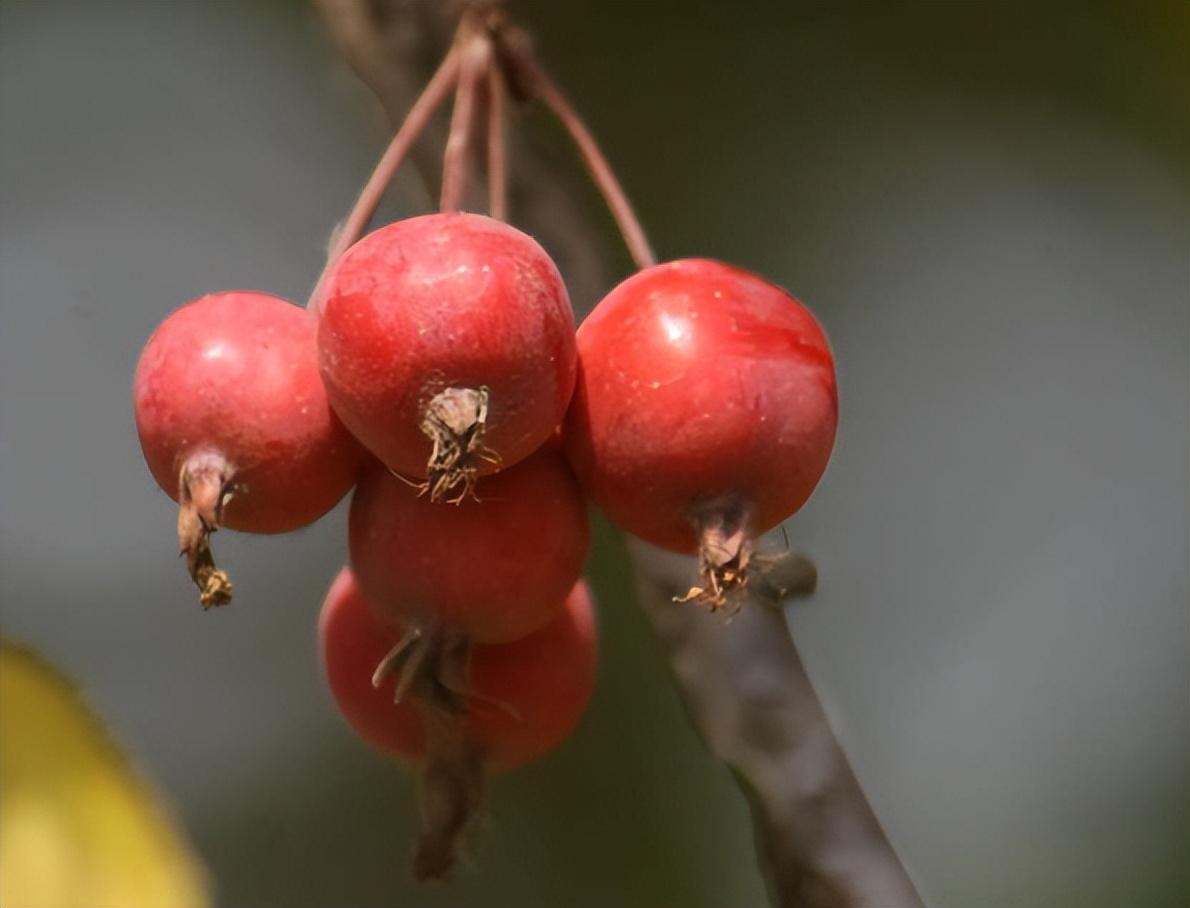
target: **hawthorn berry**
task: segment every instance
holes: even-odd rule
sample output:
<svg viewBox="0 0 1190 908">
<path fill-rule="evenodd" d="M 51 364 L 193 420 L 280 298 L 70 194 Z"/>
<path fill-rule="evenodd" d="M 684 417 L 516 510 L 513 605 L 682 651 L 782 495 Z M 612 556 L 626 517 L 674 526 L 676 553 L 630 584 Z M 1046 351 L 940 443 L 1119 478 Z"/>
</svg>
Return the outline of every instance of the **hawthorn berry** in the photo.
<svg viewBox="0 0 1190 908">
<path fill-rule="evenodd" d="M 355 482 L 363 452 L 331 410 L 317 368 L 314 321 L 303 309 L 276 297 L 252 291 L 231 291 L 200 297 L 175 311 L 153 332 L 140 357 L 134 379 L 135 418 L 142 449 L 155 480 L 179 505 L 179 539 L 204 606 L 229 602 L 232 589 L 228 576 L 214 565 L 208 536 L 220 526 L 260 533 L 279 533 L 306 526 L 331 508 Z"/>
<path fill-rule="evenodd" d="M 442 635 L 419 641 L 425 648 L 407 651 L 408 631 L 378 620 L 349 569 L 344 569 L 334 582 L 323 605 L 319 626 L 319 643 L 326 676 L 337 705 L 357 734 L 384 752 L 418 766 L 422 828 L 413 868 L 418 879 L 445 878 L 454 864 L 460 840 L 481 803 L 485 776 L 527 764 L 555 748 L 571 733 L 585 709 L 594 685 L 597 658 L 594 608 L 586 585 L 579 580 L 567 595 L 559 613 L 548 625 L 521 639 L 504 644 L 472 646 L 463 639 Z M 398 670 L 393 654 L 405 655 L 409 661 Z"/>
<path fill-rule="evenodd" d="M 318 338 L 320 368 L 333 406 L 344 422 L 372 453 L 398 474 L 425 480 L 432 500 L 466 496 L 478 477 L 518 463 L 543 444 L 560 425 L 573 389 L 575 370 L 574 324 L 568 296 L 555 264 L 533 238 L 504 223 L 475 214 L 437 213 L 395 222 L 366 236 L 343 255 L 331 269 L 320 307 Z"/>
<path fill-rule="evenodd" d="M 523 462 L 485 479 L 482 499 L 467 499 L 455 507 L 440 507 L 379 464 L 365 471 L 353 496 L 349 521 L 350 561 L 360 583 L 382 618 L 396 625 L 413 625 L 428 630 L 443 627 L 480 643 L 508 642 L 539 628 L 556 615 L 568 591 L 580 574 L 590 539 L 584 495 L 556 444 L 549 444 Z"/>
<path fill-rule="evenodd" d="M 744 585 L 752 538 L 798 511 L 810 496 L 827 466 L 837 427 L 837 394 L 833 357 L 824 332 L 809 310 L 783 289 L 739 268 L 710 260 L 690 259 L 653 266 L 625 280 L 603 299 L 578 329 L 579 377 L 564 432 L 569 459 L 589 496 L 622 528 L 656 545 L 682 552 L 699 552 L 706 586 L 686 596 L 721 606 L 725 594 Z"/>
<path fill-rule="evenodd" d="M 529 764 L 558 746 L 575 727 L 593 691 L 596 669 L 596 630 L 594 608 L 588 587 L 581 580 L 574 584 L 553 621 L 534 633 L 505 644 L 479 645 L 472 648 L 462 695 L 467 733 L 482 747 L 486 769 L 496 773 Z M 383 675 L 373 684 L 374 671 L 402 638 L 404 628 L 379 621 L 349 568 L 344 568 L 333 582 L 323 604 L 319 624 L 319 643 L 327 681 L 338 706 L 354 730 L 371 744 L 393 756 L 415 764 L 426 755 L 426 735 L 412 696 L 394 703 L 395 675 Z"/>
</svg>

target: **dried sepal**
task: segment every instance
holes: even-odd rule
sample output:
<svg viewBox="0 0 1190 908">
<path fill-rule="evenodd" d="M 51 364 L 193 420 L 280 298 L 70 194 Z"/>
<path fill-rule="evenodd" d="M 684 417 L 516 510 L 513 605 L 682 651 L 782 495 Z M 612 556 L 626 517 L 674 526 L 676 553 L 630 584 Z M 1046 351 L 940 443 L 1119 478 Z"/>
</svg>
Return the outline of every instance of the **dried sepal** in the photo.
<svg viewBox="0 0 1190 908">
<path fill-rule="evenodd" d="M 477 388 L 447 388 L 435 395 L 426 406 L 420 428 L 432 441 L 433 447 L 427 466 L 427 480 L 418 487 L 429 494 L 431 500 L 459 504 L 468 497 L 476 498 L 475 489 L 481 463 L 500 464 L 499 454 L 485 445 L 484 437 L 488 415 L 489 393 L 486 387 Z"/>
<path fill-rule="evenodd" d="M 210 537 L 220 526 L 223 508 L 232 495 L 232 468 L 219 454 L 203 453 L 189 457 L 180 469 L 178 503 L 178 532 L 180 552 L 186 559 L 188 570 L 199 591 L 199 599 L 204 608 L 228 604 L 232 599 L 233 585 L 227 573 L 216 566 L 210 546 Z"/>
</svg>

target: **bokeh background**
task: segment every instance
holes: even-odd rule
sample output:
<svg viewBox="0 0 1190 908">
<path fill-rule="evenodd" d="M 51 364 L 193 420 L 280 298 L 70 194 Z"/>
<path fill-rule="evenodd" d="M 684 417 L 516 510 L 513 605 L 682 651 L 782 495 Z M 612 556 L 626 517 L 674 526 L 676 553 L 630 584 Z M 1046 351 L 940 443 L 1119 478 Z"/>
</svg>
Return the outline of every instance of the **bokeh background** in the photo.
<svg viewBox="0 0 1190 908">
<path fill-rule="evenodd" d="M 790 624 L 860 779 L 929 903 L 936 906 L 1176 906 L 1190 890 L 1190 619 L 1188 615 L 1188 248 L 1187 9 L 1186 3 L 621 3 L 532 1 L 518 6 L 550 63 L 603 141 L 663 256 L 711 254 L 766 273 L 810 302 L 828 329 L 839 360 L 842 422 L 836 455 L 818 494 L 787 530 L 820 564 L 820 595 L 790 611 Z M 174 555 L 173 509 L 144 470 L 130 413 L 130 376 L 142 342 L 169 309 L 208 290 L 251 286 L 303 300 L 320 267 L 326 239 L 383 146 L 387 131 L 377 105 L 346 71 L 312 8 L 296 0 L 0 0 L 0 623 L 71 673 L 173 805 L 207 865 L 221 906 L 762 906 L 747 814 L 729 775 L 700 749 L 630 594 L 619 540 L 601 524 L 591 569 L 603 606 L 601 685 L 584 726 L 556 756 L 496 783 L 471 870 L 447 888 L 415 889 L 405 871 L 415 820 L 410 780 L 351 736 L 331 706 L 316 659 L 313 630 L 323 590 L 345 558 L 343 507 L 309 531 L 278 539 L 219 534 L 217 550 L 239 585 L 235 607 L 204 615 Z M 385 209 L 390 219 L 429 208 L 425 187 L 406 173 Z M 544 150 L 557 167 L 578 169 L 562 143 Z"/>
</svg>

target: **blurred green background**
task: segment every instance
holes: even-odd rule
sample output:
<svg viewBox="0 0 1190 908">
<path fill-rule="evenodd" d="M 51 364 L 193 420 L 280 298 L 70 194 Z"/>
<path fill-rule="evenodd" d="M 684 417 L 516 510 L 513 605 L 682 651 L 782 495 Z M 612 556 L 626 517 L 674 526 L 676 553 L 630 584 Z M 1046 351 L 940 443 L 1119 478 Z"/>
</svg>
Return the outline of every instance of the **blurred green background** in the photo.
<svg viewBox="0 0 1190 908">
<path fill-rule="evenodd" d="M 612 3 L 532 1 L 514 7 L 614 161 L 662 256 L 713 255 L 765 273 L 811 304 L 828 329 L 839 360 L 842 420 L 836 456 L 818 494 L 787 530 L 820 563 L 820 596 L 791 610 L 791 625 L 858 776 L 930 905 L 943 906 L 1176 906 L 1190 896 L 1190 617 L 1188 613 L 1188 250 L 1187 3 Z M 382 148 L 388 130 L 374 102 L 345 69 L 312 8 L 289 0 L 0 0 L 0 627 L 69 670 L 174 804 L 228 906 L 762 906 L 744 802 L 691 732 L 630 590 L 621 543 L 600 523 L 590 570 L 603 607 L 601 684 L 584 726 L 557 755 L 495 783 L 472 869 L 446 888 L 415 889 L 407 875 L 415 812 L 409 779 L 353 738 L 335 713 L 317 668 L 313 632 L 321 594 L 345 557 L 343 507 L 311 530 L 278 539 L 219 534 L 218 553 L 239 583 L 236 607 L 203 615 L 174 555 L 172 504 L 153 486 L 138 451 L 129 398 L 132 367 L 150 330 L 174 306 L 210 290 L 251 286 L 303 300 L 319 271 L 326 239 Z M 405 173 L 385 209 L 391 219 L 430 205 L 419 179 Z M 532 129 L 555 166 L 578 173 L 571 151 L 534 117 Z"/>
</svg>

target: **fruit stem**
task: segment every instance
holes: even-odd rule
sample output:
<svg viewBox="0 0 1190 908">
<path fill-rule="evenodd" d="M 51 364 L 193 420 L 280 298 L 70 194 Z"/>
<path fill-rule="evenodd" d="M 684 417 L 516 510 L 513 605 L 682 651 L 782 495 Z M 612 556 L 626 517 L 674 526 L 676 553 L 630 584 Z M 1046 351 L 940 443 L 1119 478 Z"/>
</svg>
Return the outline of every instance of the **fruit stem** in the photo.
<svg viewBox="0 0 1190 908">
<path fill-rule="evenodd" d="M 426 756 L 417 780 L 422 829 L 414 861 L 414 875 L 419 880 L 447 878 L 455 863 L 461 840 L 482 799 L 484 776 L 482 750 L 467 730 L 466 721 L 471 645 L 466 638 L 433 626 L 407 634 L 381 662 L 373 675 L 373 685 L 378 686 L 390 675 L 396 675 L 396 689 L 407 688 L 422 721 L 425 734 Z"/>
<path fill-rule="evenodd" d="M 307 303 L 307 308 L 318 309 L 331 270 L 342 254 L 361 238 L 393 178 L 410 149 L 424 131 L 433 115 L 448 96 L 459 77 L 460 55 L 458 47 L 452 47 L 423 91 L 413 105 L 379 161 L 346 219 L 333 237 L 325 266 Z"/>
<path fill-rule="evenodd" d="M 422 826 L 414 861 L 414 877 L 420 881 L 447 878 L 456 862 L 461 840 L 482 802 L 484 777 L 482 750 L 467 733 L 461 716 L 430 705 L 419 704 L 426 736 L 426 758 L 419 777 L 418 792 Z"/>
<path fill-rule="evenodd" d="M 504 116 L 505 90 L 502 74 L 498 66 L 488 66 L 488 163 L 489 215 L 496 220 L 507 220 L 507 177 L 505 155 Z"/>
<path fill-rule="evenodd" d="M 467 178 L 471 128 L 478 84 L 490 64 L 491 46 L 487 34 L 467 28 L 468 19 L 463 19 L 457 41 L 461 57 L 460 70 L 448 136 L 444 152 L 442 184 L 439 208 L 444 212 L 457 212 L 462 202 Z"/>
<path fill-rule="evenodd" d="M 699 571 L 705 586 L 694 586 L 683 596 L 674 597 L 675 602 L 705 604 L 713 611 L 740 601 L 749 579 L 749 565 L 753 555 L 753 542 L 748 530 L 750 510 L 734 500 L 705 510 L 700 521 Z"/>
<path fill-rule="evenodd" d="M 233 585 L 227 573 L 217 568 L 210 547 L 210 535 L 219 528 L 223 508 L 232 493 L 232 468 L 221 455 L 209 451 L 192 455 L 184 462 L 179 475 L 179 495 L 178 532 L 180 551 L 186 558 L 189 574 L 199 590 L 199 599 L 204 608 L 228 604 L 232 600 Z"/>
<path fill-rule="evenodd" d="M 590 130 L 537 58 L 525 33 L 519 29 L 507 28 L 499 33 L 499 48 L 503 62 L 512 67 L 515 83 L 530 96 L 541 101 L 559 121 L 570 135 L 578 150 L 590 175 L 596 184 L 618 227 L 630 254 L 638 268 L 643 269 L 656 265 L 656 259 L 643 228 L 624 190 Z"/>
</svg>

